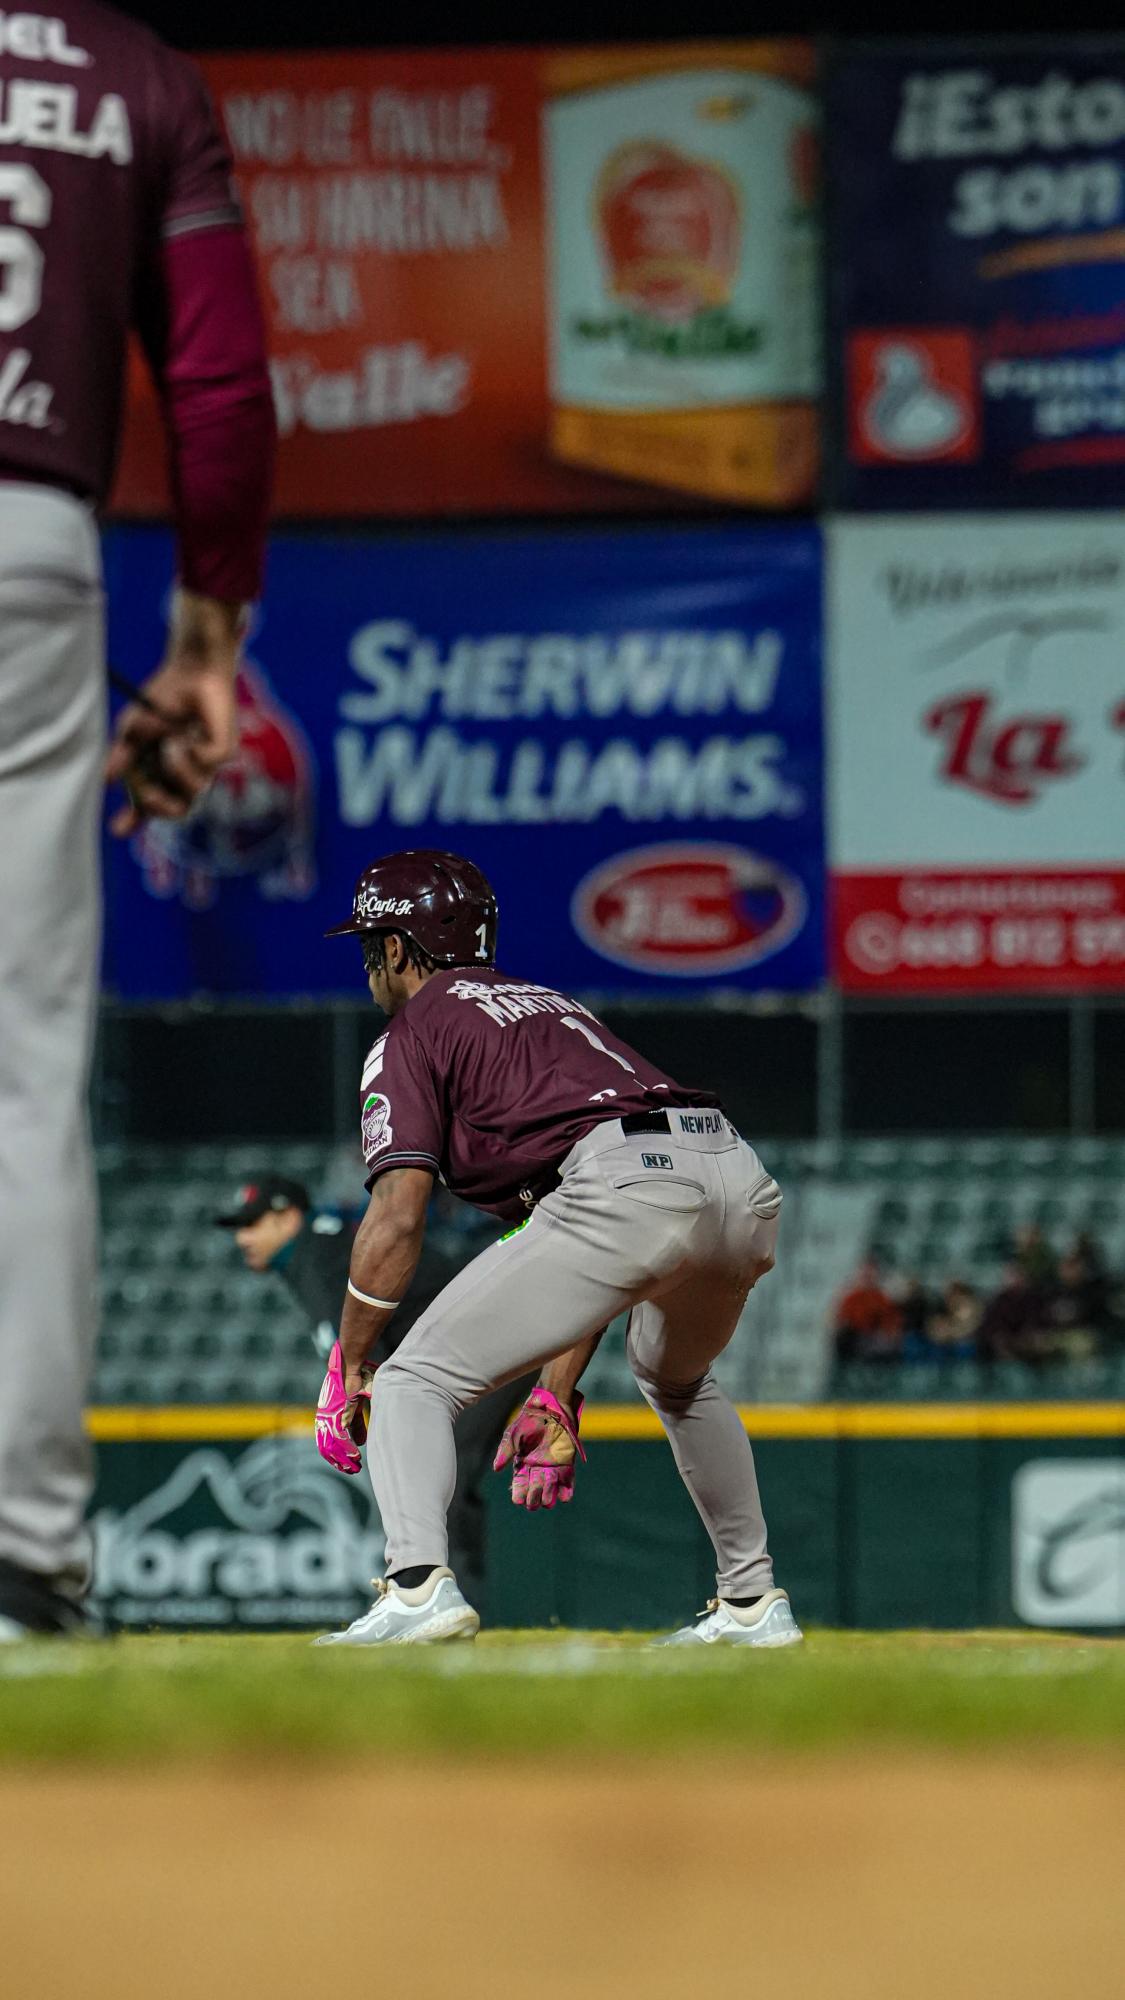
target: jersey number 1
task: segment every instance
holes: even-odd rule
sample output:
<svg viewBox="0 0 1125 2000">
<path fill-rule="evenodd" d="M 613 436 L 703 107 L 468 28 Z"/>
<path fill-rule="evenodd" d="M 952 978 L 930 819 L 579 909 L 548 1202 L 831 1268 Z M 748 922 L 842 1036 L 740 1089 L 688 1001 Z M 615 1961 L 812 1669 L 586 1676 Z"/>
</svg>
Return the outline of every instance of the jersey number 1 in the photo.
<svg viewBox="0 0 1125 2000">
<path fill-rule="evenodd" d="M 13 333 L 36 315 L 41 301 L 44 260 L 43 249 L 28 232 L 29 228 L 42 228 L 49 224 L 52 206 L 52 191 L 37 173 L 29 166 L 0 163 L 0 207 L 9 206 L 14 223 L 24 226 L 0 226 L 0 333 Z"/>
<path fill-rule="evenodd" d="M 617 1064 L 632 1075 L 636 1075 L 635 1067 L 622 1056 L 608 1049 L 591 1027 L 584 1021 L 577 1017 L 567 1016 L 561 1019 L 561 1026 L 579 1032 L 592 1047 Z"/>
</svg>

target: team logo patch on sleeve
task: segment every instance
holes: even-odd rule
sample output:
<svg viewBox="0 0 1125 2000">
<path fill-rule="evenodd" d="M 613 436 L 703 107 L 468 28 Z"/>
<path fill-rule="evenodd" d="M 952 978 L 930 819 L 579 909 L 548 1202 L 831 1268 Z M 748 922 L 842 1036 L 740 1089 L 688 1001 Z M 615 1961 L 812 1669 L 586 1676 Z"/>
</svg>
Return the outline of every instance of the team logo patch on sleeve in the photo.
<svg viewBox="0 0 1125 2000">
<path fill-rule="evenodd" d="M 366 1099 L 363 1106 L 361 1120 L 361 1134 L 365 1160 L 370 1165 L 376 1155 L 392 1142 L 391 1106 L 388 1097 L 373 1092 Z"/>
</svg>

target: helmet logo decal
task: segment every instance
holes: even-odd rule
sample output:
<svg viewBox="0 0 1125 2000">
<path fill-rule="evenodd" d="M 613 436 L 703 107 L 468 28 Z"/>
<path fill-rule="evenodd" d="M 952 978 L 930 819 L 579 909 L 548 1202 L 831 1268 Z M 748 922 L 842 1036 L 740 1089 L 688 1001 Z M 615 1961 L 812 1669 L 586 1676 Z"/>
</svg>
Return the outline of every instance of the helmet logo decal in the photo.
<svg viewBox="0 0 1125 2000">
<path fill-rule="evenodd" d="M 382 896 L 370 888 L 364 888 L 356 894 L 354 905 L 354 916 L 370 919 L 382 916 L 408 916 L 414 911 L 413 899 Z"/>
<path fill-rule="evenodd" d="M 491 965 L 494 958 L 497 916 L 496 899 L 487 880 L 478 868 L 464 857 L 431 850 L 406 850 L 378 858 L 361 874 L 355 886 L 350 920 L 333 928 L 327 935 L 361 935 L 364 931 L 401 930 L 440 968 L 474 964 Z"/>
</svg>

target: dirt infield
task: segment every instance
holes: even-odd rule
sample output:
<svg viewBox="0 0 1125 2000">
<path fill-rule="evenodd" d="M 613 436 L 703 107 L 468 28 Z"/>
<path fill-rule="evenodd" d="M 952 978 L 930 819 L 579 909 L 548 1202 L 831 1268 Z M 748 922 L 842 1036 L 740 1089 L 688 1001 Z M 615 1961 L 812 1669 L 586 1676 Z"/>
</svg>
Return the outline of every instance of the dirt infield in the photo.
<svg viewBox="0 0 1125 2000">
<path fill-rule="evenodd" d="M 881 1754 L 862 1761 L 765 1760 L 567 1772 L 565 1753 L 513 1772 L 401 1766 L 312 1774 L 285 1769 L 151 1774 L 5 1774 L 0 1782 L 0 1925 L 6 2000 L 295 2000 L 353 1990 L 392 2000 L 486 2000 L 517 1992 L 535 2000 L 691 2000 L 713 1992 L 826 2000 L 1040 2000 L 1118 1995 L 1125 1934 L 1125 1791 L 1120 1763 L 1056 1757 L 1000 1763 Z"/>
</svg>

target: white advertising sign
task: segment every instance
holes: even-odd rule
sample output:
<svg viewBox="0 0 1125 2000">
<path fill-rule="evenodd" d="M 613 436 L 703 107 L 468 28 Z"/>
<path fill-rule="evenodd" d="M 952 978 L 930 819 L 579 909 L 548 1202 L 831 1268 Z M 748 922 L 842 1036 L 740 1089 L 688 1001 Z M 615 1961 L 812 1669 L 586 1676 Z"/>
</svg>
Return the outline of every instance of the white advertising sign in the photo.
<svg viewBox="0 0 1125 2000">
<path fill-rule="evenodd" d="M 834 970 L 848 990 L 1063 989 L 1125 984 L 1125 514 L 1036 515 L 836 520 L 829 532 L 830 824 Z"/>
<path fill-rule="evenodd" d="M 1025 1464 L 1014 1477 L 1012 1497 L 1013 1604 L 1018 1616 L 1028 1625 L 1096 1628 L 1125 1627 L 1125 1460 L 1106 1459 L 1044 1459 Z"/>
</svg>

